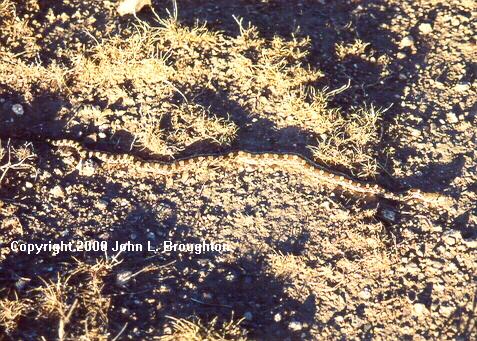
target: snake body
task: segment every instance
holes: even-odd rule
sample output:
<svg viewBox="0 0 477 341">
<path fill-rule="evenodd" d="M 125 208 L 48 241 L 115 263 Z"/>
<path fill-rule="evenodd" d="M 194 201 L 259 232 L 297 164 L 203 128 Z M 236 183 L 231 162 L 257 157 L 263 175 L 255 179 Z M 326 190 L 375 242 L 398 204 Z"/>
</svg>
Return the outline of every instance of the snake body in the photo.
<svg viewBox="0 0 477 341">
<path fill-rule="evenodd" d="M 182 159 L 178 159 L 171 162 L 164 162 L 153 160 L 147 160 L 128 154 L 117 154 L 90 149 L 75 140 L 67 139 L 56 140 L 48 139 L 48 143 L 56 147 L 73 149 L 84 159 L 96 158 L 103 162 L 123 165 L 129 167 L 137 167 L 144 171 L 165 175 L 186 172 L 201 167 L 207 167 L 227 162 L 237 164 L 243 167 L 291 168 L 305 173 L 320 182 L 358 195 L 376 197 L 406 203 L 413 203 L 418 202 L 440 208 L 448 208 L 452 200 L 448 197 L 438 193 L 424 192 L 417 189 L 411 189 L 401 193 L 397 193 L 386 189 L 380 185 L 367 183 L 355 180 L 342 173 L 332 171 L 325 168 L 300 154 L 288 153 L 258 153 L 246 151 L 239 151 L 220 154 L 200 155 Z"/>
</svg>

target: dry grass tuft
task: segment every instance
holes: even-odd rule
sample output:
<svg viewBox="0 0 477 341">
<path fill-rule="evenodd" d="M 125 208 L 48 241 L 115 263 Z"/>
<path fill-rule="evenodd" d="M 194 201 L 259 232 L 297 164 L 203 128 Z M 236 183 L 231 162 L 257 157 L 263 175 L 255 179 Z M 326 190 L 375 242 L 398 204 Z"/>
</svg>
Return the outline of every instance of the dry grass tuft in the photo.
<svg viewBox="0 0 477 341">
<path fill-rule="evenodd" d="M 93 340 L 108 340 L 108 319 L 107 315 L 111 304 L 111 299 L 103 294 L 104 279 L 120 261 L 114 259 L 101 259 L 92 265 L 79 261 L 77 267 L 68 276 L 62 277 L 58 276 L 56 282 L 44 282 L 44 286 L 34 290 L 40 294 L 36 302 L 40 304 L 40 312 L 50 319 L 56 320 L 58 324 L 57 331 L 59 340 L 70 339 Z"/>
<path fill-rule="evenodd" d="M 164 127 L 165 114 L 158 115 L 148 111 L 140 111 L 140 118 L 135 126 L 131 131 L 136 138 L 140 147 L 145 148 L 155 154 L 171 156 L 183 150 L 187 147 L 197 142 L 209 141 L 219 145 L 229 144 L 235 138 L 237 131 L 236 125 L 229 121 L 220 118 L 210 113 L 210 110 L 200 105 L 191 103 L 186 103 L 179 105 L 169 105 L 169 127 L 167 131 Z"/>
<path fill-rule="evenodd" d="M 14 330 L 17 326 L 18 321 L 24 314 L 28 310 L 29 302 L 26 300 L 19 300 L 17 296 L 15 300 L 5 299 L 0 300 L 0 326 L 8 333 Z"/>
<path fill-rule="evenodd" d="M 137 33 L 128 38 L 117 36 L 103 42 L 99 42 L 84 54 L 74 53 L 71 57 L 73 63 L 72 78 L 75 83 L 75 90 L 86 97 L 106 96 L 109 101 L 114 102 L 126 95 L 124 88 L 127 82 L 133 88 L 129 91 L 138 92 L 153 86 L 157 92 L 163 92 L 165 96 L 169 96 L 174 92 L 167 83 L 169 74 L 173 73 L 173 69 L 167 65 L 166 60 L 158 51 L 155 46 L 157 30 L 147 29 L 143 24 L 138 27 Z"/>
<path fill-rule="evenodd" d="M 35 56 L 41 48 L 37 43 L 34 30 L 30 26 L 28 20 L 19 16 L 17 12 L 17 4 L 10 0 L 0 0 L 0 56 L 5 53 L 10 52 L 18 53 L 24 56 L 31 58 Z M 38 4 L 36 0 L 27 0 L 20 4 L 30 10 L 34 11 L 39 9 Z"/>
<path fill-rule="evenodd" d="M 269 264 L 275 276 L 284 277 L 291 279 L 294 278 L 308 278 L 313 277 L 313 269 L 307 266 L 305 259 L 302 257 L 289 254 L 285 255 L 281 253 L 277 253 L 270 256 L 269 260 Z"/>
<path fill-rule="evenodd" d="M 57 281 L 55 282 L 49 282 L 44 281 L 45 286 L 38 289 L 40 296 L 42 299 L 42 309 L 47 315 L 55 318 L 59 318 L 63 319 L 67 316 L 69 309 L 67 302 L 69 287 L 68 280 L 69 282 L 70 276 L 64 279 L 58 276 Z"/>
<path fill-rule="evenodd" d="M 232 320 L 219 325 L 217 317 L 205 324 L 195 317 L 192 321 L 184 319 L 180 319 L 172 317 L 168 317 L 172 320 L 172 326 L 173 330 L 172 334 L 161 337 L 160 340 L 165 341 L 214 341 L 237 340 L 247 340 L 246 335 L 246 331 L 239 327 L 243 320 L 243 319 L 236 321 Z"/>
<path fill-rule="evenodd" d="M 359 176 L 368 177 L 372 177 L 378 173 L 378 168 L 373 147 L 379 142 L 378 125 L 381 115 L 380 111 L 371 106 L 370 108 L 360 108 L 353 111 L 350 115 L 350 119 L 345 119 L 336 113 L 335 116 L 334 124 L 327 133 L 321 134 L 321 138 L 318 142 L 316 146 L 309 147 L 312 151 L 315 158 L 329 165 L 344 167 Z"/>
<path fill-rule="evenodd" d="M 12 171 L 30 170 L 34 168 L 30 161 L 31 161 L 36 157 L 31 143 L 26 143 L 20 147 L 16 148 L 11 145 L 10 140 L 8 140 L 5 146 L 2 145 L 2 141 L 0 139 L 0 188 L 6 178 L 7 174 Z"/>
<path fill-rule="evenodd" d="M 347 57 L 351 55 L 352 56 L 365 56 L 365 54 L 367 47 L 371 44 L 367 43 L 366 43 L 359 39 L 357 39 L 351 43 L 347 44 L 341 43 L 336 44 L 335 47 L 336 53 L 339 59 L 343 60 Z"/>
<path fill-rule="evenodd" d="M 68 70 L 62 66 L 53 61 L 50 65 L 46 67 L 35 63 L 26 62 L 20 59 L 12 52 L 0 53 L 0 79 L 2 79 L 2 84 L 21 94 L 26 102 L 30 101 L 36 96 L 43 93 L 64 93 L 65 95 L 69 93 L 66 84 Z"/>
</svg>

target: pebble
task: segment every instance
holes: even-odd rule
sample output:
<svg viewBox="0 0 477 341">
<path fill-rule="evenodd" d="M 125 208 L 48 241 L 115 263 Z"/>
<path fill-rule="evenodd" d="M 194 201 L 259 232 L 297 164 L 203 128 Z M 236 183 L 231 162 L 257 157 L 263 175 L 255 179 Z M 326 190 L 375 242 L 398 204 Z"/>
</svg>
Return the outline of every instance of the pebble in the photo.
<svg viewBox="0 0 477 341">
<path fill-rule="evenodd" d="M 253 314 L 249 311 L 248 311 L 244 313 L 244 318 L 249 321 L 251 321 L 253 318 Z"/>
<path fill-rule="evenodd" d="M 282 319 L 282 317 L 280 313 L 276 313 L 273 318 L 275 322 L 280 322 Z"/>
<path fill-rule="evenodd" d="M 65 193 L 63 189 L 60 185 L 56 185 L 50 190 L 50 194 L 55 197 L 57 198 L 61 198 L 65 197 Z"/>
<path fill-rule="evenodd" d="M 22 116 L 24 113 L 24 109 L 22 105 L 20 104 L 16 104 L 12 105 L 12 108 L 11 108 L 14 113 L 18 116 Z"/>
<path fill-rule="evenodd" d="M 236 278 L 235 274 L 231 273 L 228 273 L 225 277 L 226 280 L 230 282 L 233 282 Z"/>
<path fill-rule="evenodd" d="M 133 14 L 134 15 L 138 12 L 145 6 L 151 6 L 151 0 L 123 0 L 119 5 L 117 11 L 118 9 L 118 13 L 122 16 L 129 14 Z"/>
<path fill-rule="evenodd" d="M 412 36 L 408 35 L 409 36 L 404 37 L 401 41 L 399 45 L 399 46 L 402 50 L 402 48 L 410 47 L 414 46 L 414 38 Z"/>
<path fill-rule="evenodd" d="M 97 142 L 97 138 L 96 134 L 91 134 L 87 136 L 85 137 L 87 138 L 85 138 L 87 142 L 92 143 Z"/>
<path fill-rule="evenodd" d="M 407 272 L 412 275 L 414 275 L 420 272 L 420 269 L 418 265 L 414 263 L 409 263 L 406 267 Z"/>
<path fill-rule="evenodd" d="M 202 297 L 204 300 L 208 300 L 210 301 L 213 297 L 212 293 L 208 292 L 204 292 L 202 293 Z"/>
<path fill-rule="evenodd" d="M 292 331 L 301 331 L 303 328 L 303 324 L 297 321 L 292 321 L 288 324 L 288 328 Z"/>
<path fill-rule="evenodd" d="M 130 97 L 124 97 L 122 101 L 124 106 L 134 106 L 135 104 L 135 100 Z"/>
<path fill-rule="evenodd" d="M 441 305 L 439 308 L 439 313 L 444 316 L 446 317 L 450 317 L 455 311 L 455 308 L 451 306 L 445 306 Z"/>
<path fill-rule="evenodd" d="M 458 92 L 464 92 L 470 89 L 470 83 L 459 83 L 454 86 L 454 90 Z"/>
<path fill-rule="evenodd" d="M 342 323 L 344 320 L 343 316 L 339 315 L 335 317 L 335 321 L 338 323 Z"/>
<path fill-rule="evenodd" d="M 371 293 L 369 289 L 367 288 L 366 288 L 359 293 L 359 297 L 364 300 L 367 300 L 371 298 Z"/>
<path fill-rule="evenodd" d="M 449 113 L 447 113 L 446 118 L 448 122 L 452 124 L 460 122 L 459 121 L 459 120 L 455 114 L 451 112 Z"/>
<path fill-rule="evenodd" d="M 432 32 L 433 30 L 432 26 L 428 23 L 423 23 L 419 25 L 418 28 L 420 32 L 421 33 L 425 35 L 426 35 Z"/>
<path fill-rule="evenodd" d="M 404 59 L 406 58 L 406 54 L 402 52 L 398 52 L 396 56 L 398 60 L 399 59 Z"/>
<path fill-rule="evenodd" d="M 396 220 L 396 212 L 393 211 L 388 209 L 384 209 L 382 215 L 385 220 L 391 223 L 394 223 Z"/>
<path fill-rule="evenodd" d="M 424 304 L 420 303 L 417 303 L 413 305 L 413 315 L 416 316 L 422 316 L 428 313 L 428 310 Z"/>
</svg>

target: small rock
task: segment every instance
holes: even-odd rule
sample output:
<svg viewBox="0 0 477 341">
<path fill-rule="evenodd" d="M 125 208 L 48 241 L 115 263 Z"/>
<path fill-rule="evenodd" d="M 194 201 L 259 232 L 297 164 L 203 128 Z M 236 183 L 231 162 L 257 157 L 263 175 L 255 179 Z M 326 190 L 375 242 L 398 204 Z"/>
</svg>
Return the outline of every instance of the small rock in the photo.
<svg viewBox="0 0 477 341">
<path fill-rule="evenodd" d="M 276 313 L 273 318 L 275 322 L 280 322 L 282 319 L 282 317 L 280 313 Z"/>
<path fill-rule="evenodd" d="M 406 54 L 402 52 L 398 52 L 396 56 L 398 58 L 396 59 L 401 59 L 401 60 L 406 58 Z"/>
<path fill-rule="evenodd" d="M 248 311 L 244 313 L 244 318 L 249 321 L 251 321 L 253 318 L 253 314 L 250 312 Z"/>
<path fill-rule="evenodd" d="M 421 135 L 421 131 L 417 129 L 410 127 L 408 129 L 410 132 L 412 136 L 416 137 L 420 137 Z"/>
<path fill-rule="evenodd" d="M 288 328 L 292 331 L 301 331 L 303 328 L 303 324 L 297 321 L 291 321 L 288 326 Z"/>
<path fill-rule="evenodd" d="M 236 278 L 235 274 L 233 273 L 228 273 L 225 277 L 225 279 L 229 282 L 233 282 Z"/>
<path fill-rule="evenodd" d="M 452 17 L 451 21 L 451 25 L 456 27 L 460 25 L 460 20 L 456 17 Z"/>
<path fill-rule="evenodd" d="M 99 138 L 101 139 L 105 139 L 107 135 L 103 132 L 99 132 L 98 135 Z"/>
<path fill-rule="evenodd" d="M 25 185 L 26 188 L 31 189 L 33 186 L 34 185 L 30 182 L 26 182 Z"/>
<path fill-rule="evenodd" d="M 459 120 L 455 114 L 451 112 L 449 113 L 447 113 L 446 118 L 448 122 L 452 124 L 460 122 L 459 121 Z"/>
<path fill-rule="evenodd" d="M 424 304 L 420 303 L 417 303 L 413 305 L 413 315 L 419 317 L 424 315 L 428 313 L 428 310 Z"/>
<path fill-rule="evenodd" d="M 55 197 L 57 198 L 61 198 L 65 197 L 65 193 L 63 189 L 60 185 L 56 185 L 50 190 L 50 194 Z"/>
<path fill-rule="evenodd" d="M 412 36 L 409 35 L 405 37 L 400 41 L 399 47 L 402 49 L 403 48 L 410 47 L 414 46 L 414 38 Z"/>
<path fill-rule="evenodd" d="M 382 213 L 382 217 L 387 221 L 391 223 L 397 222 L 396 221 L 396 212 L 393 211 L 388 209 L 384 209 Z"/>
<path fill-rule="evenodd" d="M 441 305 L 439 308 L 439 313 L 444 316 L 446 317 L 450 317 L 455 311 L 455 308 L 451 306 L 447 306 Z"/>
<path fill-rule="evenodd" d="M 425 35 L 426 35 L 432 32 L 433 30 L 432 26 L 428 23 L 423 23 L 419 25 L 418 28 L 420 32 L 421 33 Z"/>
<path fill-rule="evenodd" d="M 366 300 L 370 299 L 371 295 L 370 289 L 366 288 L 359 293 L 359 297 L 364 300 Z"/>
<path fill-rule="evenodd" d="M 424 253 L 425 254 L 423 250 L 421 249 L 417 249 L 416 251 L 416 255 L 420 257 L 424 257 Z"/>
<path fill-rule="evenodd" d="M 459 83 L 454 86 L 454 90 L 458 92 L 464 92 L 470 89 L 470 83 Z"/>
<path fill-rule="evenodd" d="M 12 108 L 11 108 L 14 113 L 18 116 L 22 116 L 24 113 L 24 109 L 22 105 L 20 104 L 16 104 L 12 105 Z"/>
<path fill-rule="evenodd" d="M 421 271 L 418 265 L 412 262 L 406 265 L 407 274 L 408 273 L 412 275 L 416 275 L 417 274 Z"/>
<path fill-rule="evenodd" d="M 97 142 L 97 136 L 95 134 L 91 134 L 87 136 L 85 137 L 87 138 L 85 138 L 87 142 L 92 143 Z"/>
<path fill-rule="evenodd" d="M 138 12 L 144 7 L 147 6 L 151 6 L 151 0 L 124 0 L 119 4 L 118 9 L 118 13 L 122 16 L 129 14 L 133 14 L 134 15 Z"/>
</svg>

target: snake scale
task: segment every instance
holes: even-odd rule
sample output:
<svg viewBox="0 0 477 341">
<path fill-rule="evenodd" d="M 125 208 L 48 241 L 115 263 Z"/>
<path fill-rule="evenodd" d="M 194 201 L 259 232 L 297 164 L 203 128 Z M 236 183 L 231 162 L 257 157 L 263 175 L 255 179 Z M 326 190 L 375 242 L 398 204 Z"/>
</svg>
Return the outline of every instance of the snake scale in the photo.
<svg viewBox="0 0 477 341">
<path fill-rule="evenodd" d="M 258 153 L 246 151 L 231 152 L 224 154 L 201 155 L 182 159 L 178 159 L 171 162 L 162 162 L 154 160 L 145 160 L 129 154 L 117 154 L 90 149 L 75 140 L 67 139 L 55 140 L 47 139 L 48 144 L 60 148 L 70 148 L 76 151 L 82 159 L 95 158 L 103 162 L 118 164 L 129 167 L 137 167 L 144 171 L 165 175 L 186 172 L 200 167 L 214 165 L 227 162 L 247 167 L 292 168 L 308 175 L 320 182 L 333 187 L 338 187 L 345 191 L 355 194 L 368 197 L 377 197 L 404 203 L 421 203 L 432 207 L 448 209 L 453 200 L 448 197 L 439 193 L 425 192 L 416 189 L 411 189 L 401 193 L 397 193 L 386 189 L 380 185 L 361 182 L 353 179 L 342 173 L 332 171 L 323 167 L 302 155 L 290 153 Z"/>
</svg>

